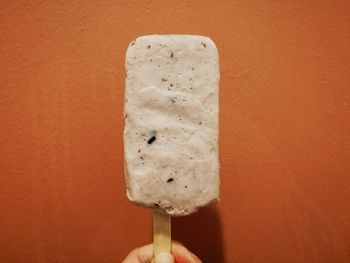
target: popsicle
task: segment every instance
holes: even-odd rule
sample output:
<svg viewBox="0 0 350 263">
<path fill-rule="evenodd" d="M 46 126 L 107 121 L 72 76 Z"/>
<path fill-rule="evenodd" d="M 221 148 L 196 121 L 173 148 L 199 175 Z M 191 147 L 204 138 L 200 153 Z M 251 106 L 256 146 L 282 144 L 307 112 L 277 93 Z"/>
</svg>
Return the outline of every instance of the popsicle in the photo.
<svg viewBox="0 0 350 263">
<path fill-rule="evenodd" d="M 199 208 L 218 200 L 219 194 L 218 124 L 219 104 L 218 94 L 219 74 L 218 53 L 214 43 L 210 38 L 204 36 L 188 35 L 151 35 L 140 37 L 130 43 L 126 56 L 126 83 L 124 113 L 125 119 L 124 139 L 125 169 L 128 198 L 138 204 L 149 207 L 172 216 L 182 216 L 196 212 Z"/>
</svg>

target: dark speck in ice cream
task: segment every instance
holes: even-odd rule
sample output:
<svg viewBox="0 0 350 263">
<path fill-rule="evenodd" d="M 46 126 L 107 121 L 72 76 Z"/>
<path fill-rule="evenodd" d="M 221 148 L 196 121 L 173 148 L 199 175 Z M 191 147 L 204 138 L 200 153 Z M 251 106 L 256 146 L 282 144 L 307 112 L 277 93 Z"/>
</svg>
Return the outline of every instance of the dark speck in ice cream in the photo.
<svg viewBox="0 0 350 263">
<path fill-rule="evenodd" d="M 156 139 L 155 135 L 154 137 L 153 135 L 147 142 L 148 144 L 152 144 Z"/>
<path fill-rule="evenodd" d="M 167 181 L 167 183 L 170 183 L 174 181 L 174 178 L 169 178 Z"/>
</svg>

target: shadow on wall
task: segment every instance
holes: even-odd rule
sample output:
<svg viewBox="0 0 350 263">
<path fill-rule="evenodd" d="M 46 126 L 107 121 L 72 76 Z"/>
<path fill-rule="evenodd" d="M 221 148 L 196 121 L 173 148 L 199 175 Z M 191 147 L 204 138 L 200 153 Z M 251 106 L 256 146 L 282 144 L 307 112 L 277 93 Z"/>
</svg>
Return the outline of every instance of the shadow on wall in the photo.
<svg viewBox="0 0 350 263">
<path fill-rule="evenodd" d="M 181 242 L 195 254 L 204 262 L 209 262 L 224 263 L 223 239 L 221 226 L 217 208 L 214 204 L 208 207 L 200 209 L 196 214 L 189 216 L 174 218 L 172 220 L 172 233 L 173 239 Z"/>
</svg>

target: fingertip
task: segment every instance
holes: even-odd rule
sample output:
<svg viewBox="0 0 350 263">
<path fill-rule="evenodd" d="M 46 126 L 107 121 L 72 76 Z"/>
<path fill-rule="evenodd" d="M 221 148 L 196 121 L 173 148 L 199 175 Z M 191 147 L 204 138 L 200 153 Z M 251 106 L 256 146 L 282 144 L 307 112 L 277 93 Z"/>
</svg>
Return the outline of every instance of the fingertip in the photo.
<svg viewBox="0 0 350 263">
<path fill-rule="evenodd" d="M 172 244 L 172 253 L 177 263 L 200 263 L 202 262 L 196 255 L 191 252 L 181 243 L 177 241 L 173 241 Z"/>
<path fill-rule="evenodd" d="M 193 262 L 199 263 L 203 263 L 202 262 L 195 254 L 191 253 L 191 255 Z"/>
</svg>

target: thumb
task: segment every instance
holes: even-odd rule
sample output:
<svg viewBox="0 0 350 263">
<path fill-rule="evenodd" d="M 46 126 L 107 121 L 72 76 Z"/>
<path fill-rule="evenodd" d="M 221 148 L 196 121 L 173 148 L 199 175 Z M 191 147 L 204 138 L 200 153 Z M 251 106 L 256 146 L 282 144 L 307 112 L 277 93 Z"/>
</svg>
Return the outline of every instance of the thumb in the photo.
<svg viewBox="0 0 350 263">
<path fill-rule="evenodd" d="M 174 256 L 173 258 L 172 254 L 165 252 L 161 252 L 163 253 L 159 253 L 156 257 L 155 256 L 154 263 L 174 263 Z"/>
</svg>

